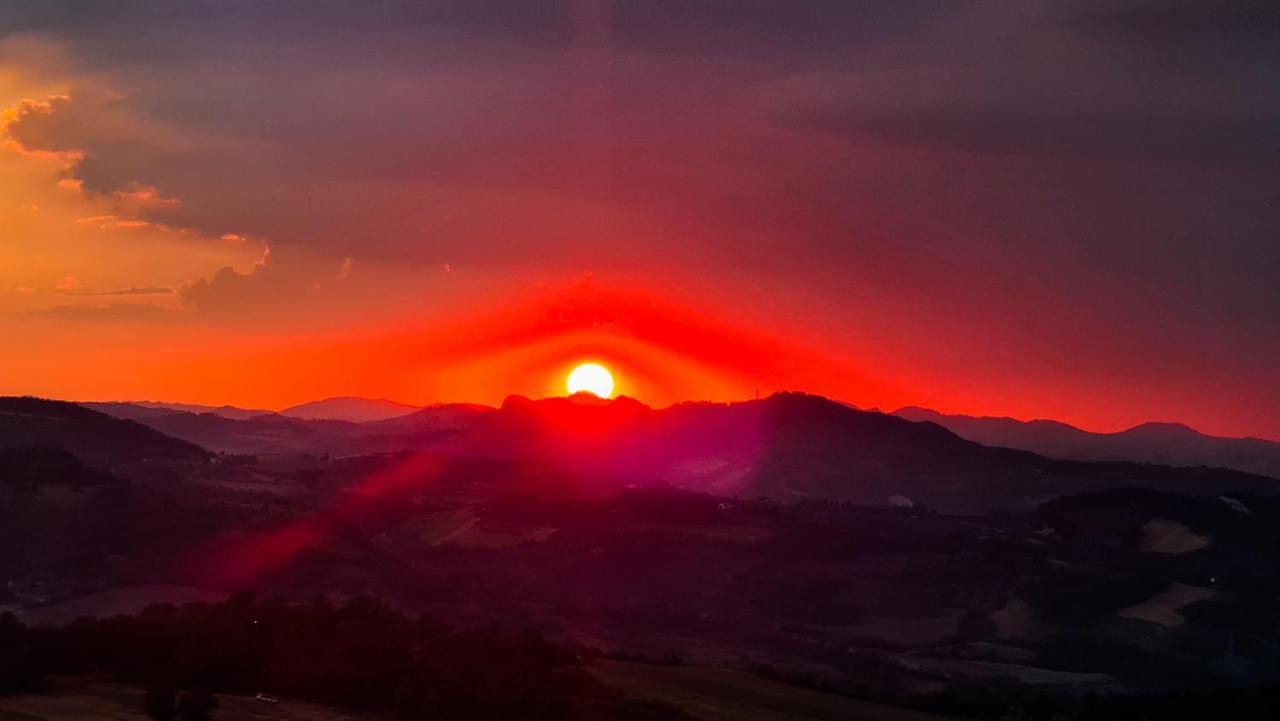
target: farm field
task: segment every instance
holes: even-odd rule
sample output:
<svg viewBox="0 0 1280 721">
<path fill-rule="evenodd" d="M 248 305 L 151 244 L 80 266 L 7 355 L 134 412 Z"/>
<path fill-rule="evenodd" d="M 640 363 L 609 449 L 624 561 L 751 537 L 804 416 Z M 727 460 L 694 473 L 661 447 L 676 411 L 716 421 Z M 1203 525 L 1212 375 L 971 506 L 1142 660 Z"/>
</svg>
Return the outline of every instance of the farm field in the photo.
<svg viewBox="0 0 1280 721">
<path fill-rule="evenodd" d="M 8 697 L 0 697 L 0 721 L 148 721 L 142 710 L 143 691 L 137 688 L 113 683 L 91 683 L 56 690 L 49 693 Z M 331 708 L 312 704 L 284 701 L 278 704 L 267 704 L 245 696 L 217 695 L 219 707 L 212 714 L 214 721 L 368 721 L 376 717 L 354 715 Z"/>
<path fill-rule="evenodd" d="M 946 717 L 821 692 L 732 669 L 702 666 L 663 666 L 629 662 L 601 661 L 590 669 L 597 677 L 631 697 L 672 704 L 705 721 L 940 721 Z"/>
</svg>

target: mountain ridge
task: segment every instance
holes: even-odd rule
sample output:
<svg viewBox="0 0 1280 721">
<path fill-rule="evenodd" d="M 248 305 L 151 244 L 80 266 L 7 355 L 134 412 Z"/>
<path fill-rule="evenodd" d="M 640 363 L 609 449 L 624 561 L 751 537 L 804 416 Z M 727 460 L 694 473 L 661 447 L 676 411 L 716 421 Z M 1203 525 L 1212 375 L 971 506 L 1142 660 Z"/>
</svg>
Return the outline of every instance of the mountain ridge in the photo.
<svg viewBox="0 0 1280 721">
<path fill-rule="evenodd" d="M 1132 486 L 1209 496 L 1231 493 L 1271 495 L 1280 491 L 1275 479 L 1216 467 L 1177 467 L 1125 460 L 1084 461 L 1056 459 L 1036 452 L 970 440 L 941 425 L 865 410 L 810 394 L 779 393 L 762 399 L 732 403 L 684 403 L 657 410 L 626 396 L 607 401 L 590 397 L 531 399 L 512 395 L 498 408 L 462 405 L 432 406 L 405 417 L 362 423 L 265 415 L 239 421 L 210 414 L 177 413 L 139 419 L 139 423 L 207 449 L 248 455 L 301 454 L 317 457 L 349 457 L 380 453 L 429 452 L 459 458 L 542 461 L 590 486 L 601 488 L 656 484 L 729 497 L 768 497 L 784 502 L 817 499 L 880 505 L 892 498 L 957 512 L 1028 508 L 1060 495 Z"/>
<path fill-rule="evenodd" d="M 1115 433 L 1094 433 L 1060 421 L 1044 419 L 1025 420 L 1003 417 L 945 414 L 926 408 L 909 406 L 896 410 L 893 415 L 915 421 L 930 421 L 946 427 L 961 436 L 980 443 L 1021 449 L 1064 460 L 1097 461 L 1127 460 L 1176 466 L 1206 466 L 1227 468 L 1280 479 L 1280 442 L 1250 437 L 1242 438 L 1211 436 L 1177 422 L 1146 422 Z"/>
<path fill-rule="evenodd" d="M 88 465 L 101 470 L 155 459 L 176 460 L 204 460 L 210 453 L 196 444 L 167 435 L 141 422 L 112 416 L 77 404 L 28 396 L 16 397 L 0 397 L 0 448 L 8 449 L 29 448 L 58 448 L 71 453 Z"/>
</svg>

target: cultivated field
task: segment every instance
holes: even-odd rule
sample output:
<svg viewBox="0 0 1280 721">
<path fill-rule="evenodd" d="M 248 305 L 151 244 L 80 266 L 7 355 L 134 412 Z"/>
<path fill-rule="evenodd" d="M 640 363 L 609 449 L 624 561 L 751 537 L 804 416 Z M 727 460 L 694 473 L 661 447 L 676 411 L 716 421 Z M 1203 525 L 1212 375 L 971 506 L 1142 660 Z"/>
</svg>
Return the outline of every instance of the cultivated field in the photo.
<svg viewBox="0 0 1280 721">
<path fill-rule="evenodd" d="M 603 660 L 591 668 L 592 672 L 604 681 L 632 697 L 665 702 L 679 707 L 705 721 L 939 721 L 945 717 L 825 693 L 773 680 L 738 670 L 701 666 L 664 666 Z"/>
<path fill-rule="evenodd" d="M 142 710 L 143 691 L 139 689 L 116 684 L 93 683 L 50 692 L 46 694 L 0 697 L 0 721 L 148 721 Z M 270 704 L 257 701 L 250 697 L 218 695 L 219 707 L 213 713 L 213 721 L 368 721 L 374 717 L 348 714 L 331 708 L 285 700 L 278 704 Z"/>
</svg>

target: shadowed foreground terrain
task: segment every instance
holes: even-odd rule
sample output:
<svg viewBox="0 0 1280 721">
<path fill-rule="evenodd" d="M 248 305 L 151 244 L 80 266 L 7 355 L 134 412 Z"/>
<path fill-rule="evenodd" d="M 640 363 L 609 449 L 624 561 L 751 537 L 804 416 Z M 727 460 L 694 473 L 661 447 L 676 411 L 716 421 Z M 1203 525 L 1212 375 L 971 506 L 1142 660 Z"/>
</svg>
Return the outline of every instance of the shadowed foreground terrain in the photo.
<svg viewBox="0 0 1280 721">
<path fill-rule="evenodd" d="M 566 705 L 579 718 L 917 718 L 910 714 L 1033 718 L 1202 718 L 1224 708 L 1244 719 L 1269 707 L 1280 668 L 1280 506 L 1272 479 L 1218 469 L 1059 461 L 964 441 L 939 426 L 860 411 L 810 396 L 789 395 L 746 404 L 689 404 L 656 411 L 631 401 L 510 399 L 502 408 L 436 407 L 386 421 L 216 420 L 220 427 L 285 428 L 277 452 L 212 453 L 146 425 L 54 402 L 5 399 L 0 454 L 0 595 L 6 639 L 0 646 L 0 686 L 24 699 L 44 685 L 56 701 L 66 674 L 92 673 L 138 690 L 159 685 L 243 695 L 258 692 L 365 712 L 456 718 L 564 718 Z M 293 449 L 300 432 L 337 444 L 324 454 Z"/>
</svg>

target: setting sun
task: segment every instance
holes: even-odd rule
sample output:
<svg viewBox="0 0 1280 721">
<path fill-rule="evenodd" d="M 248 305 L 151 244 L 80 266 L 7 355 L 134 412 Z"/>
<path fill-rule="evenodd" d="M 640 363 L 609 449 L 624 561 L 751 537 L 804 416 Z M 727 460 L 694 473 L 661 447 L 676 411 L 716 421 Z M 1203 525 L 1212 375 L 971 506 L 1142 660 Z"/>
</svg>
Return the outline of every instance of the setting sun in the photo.
<svg viewBox="0 0 1280 721">
<path fill-rule="evenodd" d="M 569 375 L 567 379 L 567 389 L 570 394 L 585 392 L 607 399 L 612 395 L 614 387 L 614 379 L 608 369 L 598 363 L 586 363 L 576 367 Z"/>
</svg>

